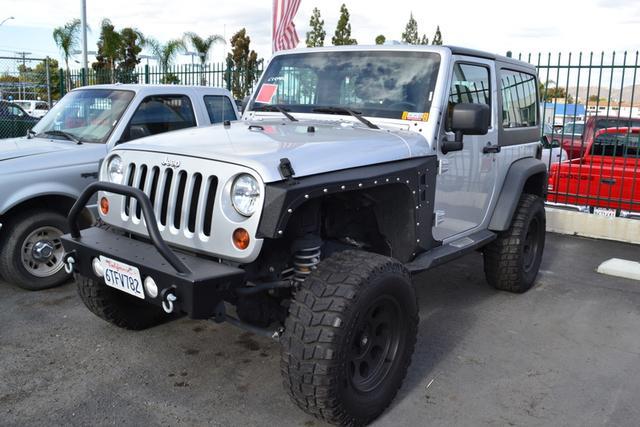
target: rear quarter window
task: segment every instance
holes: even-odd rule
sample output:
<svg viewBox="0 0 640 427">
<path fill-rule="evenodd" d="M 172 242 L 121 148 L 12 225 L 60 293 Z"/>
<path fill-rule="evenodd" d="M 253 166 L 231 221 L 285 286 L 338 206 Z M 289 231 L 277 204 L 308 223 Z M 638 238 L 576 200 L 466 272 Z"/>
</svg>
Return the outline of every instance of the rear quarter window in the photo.
<svg viewBox="0 0 640 427">
<path fill-rule="evenodd" d="M 503 128 L 513 128 L 532 127 L 538 125 L 538 116 L 537 112 L 538 104 L 536 76 L 522 72 L 504 69 L 500 71 L 500 77 L 502 104 L 502 124 Z"/>
<path fill-rule="evenodd" d="M 232 121 L 237 120 L 235 110 L 231 101 L 227 96 L 219 95 L 204 95 L 204 101 L 211 124 L 220 123 L 227 121 Z"/>
</svg>

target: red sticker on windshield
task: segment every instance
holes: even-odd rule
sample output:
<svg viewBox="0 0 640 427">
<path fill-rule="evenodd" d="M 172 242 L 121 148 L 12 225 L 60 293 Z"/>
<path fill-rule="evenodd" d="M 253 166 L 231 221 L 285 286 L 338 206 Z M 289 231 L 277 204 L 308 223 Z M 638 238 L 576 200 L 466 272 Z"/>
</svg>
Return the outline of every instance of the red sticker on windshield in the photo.
<svg viewBox="0 0 640 427">
<path fill-rule="evenodd" d="M 262 103 L 270 103 L 279 85 L 273 84 L 263 84 L 260 89 L 255 101 Z"/>
</svg>

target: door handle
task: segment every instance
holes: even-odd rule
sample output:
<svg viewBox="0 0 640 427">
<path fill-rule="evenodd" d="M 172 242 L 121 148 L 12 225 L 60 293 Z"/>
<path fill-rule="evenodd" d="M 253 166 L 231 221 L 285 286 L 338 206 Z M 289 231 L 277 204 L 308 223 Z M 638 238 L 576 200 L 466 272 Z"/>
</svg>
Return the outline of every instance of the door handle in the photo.
<svg viewBox="0 0 640 427">
<path fill-rule="evenodd" d="M 616 183 L 616 180 L 612 178 L 602 178 L 600 181 L 601 183 L 609 185 L 612 185 Z"/>
<path fill-rule="evenodd" d="M 486 146 L 483 147 L 483 154 L 494 153 L 499 153 L 501 150 L 501 146 L 497 145 L 493 145 L 489 142 Z"/>
<path fill-rule="evenodd" d="M 81 173 L 81 177 L 84 178 L 93 178 L 97 179 L 98 177 L 98 172 L 89 172 L 85 173 Z"/>
</svg>

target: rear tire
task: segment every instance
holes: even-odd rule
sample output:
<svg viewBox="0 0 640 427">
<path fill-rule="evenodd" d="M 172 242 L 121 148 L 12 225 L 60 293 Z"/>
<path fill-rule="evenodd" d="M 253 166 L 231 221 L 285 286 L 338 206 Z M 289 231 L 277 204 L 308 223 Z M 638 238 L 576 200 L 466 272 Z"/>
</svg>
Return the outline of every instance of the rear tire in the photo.
<svg viewBox="0 0 640 427">
<path fill-rule="evenodd" d="M 545 240 L 546 218 L 543 199 L 535 195 L 524 193 L 521 197 L 509 229 L 499 234 L 497 239 L 484 248 L 484 268 L 487 281 L 497 289 L 517 293 L 523 293 L 530 289 L 535 281 L 541 263 Z"/>
<path fill-rule="evenodd" d="M 64 251 L 60 237 L 68 231 L 68 224 L 65 216 L 55 211 L 40 209 L 20 213 L 3 226 L 3 230 L 7 233 L 0 245 L 0 270 L 5 280 L 27 290 L 41 290 L 60 285 L 69 279 L 70 275 L 65 272 L 63 260 Z"/>
<path fill-rule="evenodd" d="M 324 260 L 304 281 L 292 300 L 281 343 L 281 369 L 285 386 L 293 401 L 304 411 L 328 422 L 343 425 L 363 425 L 372 421 L 384 411 L 396 395 L 406 374 L 416 342 L 418 318 L 418 308 L 416 296 L 408 271 L 398 261 L 376 254 L 349 250 L 337 253 Z"/>
<path fill-rule="evenodd" d="M 102 283 L 87 277 L 75 273 L 78 294 L 83 302 L 90 311 L 102 319 L 124 329 L 135 330 L 146 329 L 164 322 L 170 318 L 162 309 L 116 289 L 111 288 Z"/>
</svg>

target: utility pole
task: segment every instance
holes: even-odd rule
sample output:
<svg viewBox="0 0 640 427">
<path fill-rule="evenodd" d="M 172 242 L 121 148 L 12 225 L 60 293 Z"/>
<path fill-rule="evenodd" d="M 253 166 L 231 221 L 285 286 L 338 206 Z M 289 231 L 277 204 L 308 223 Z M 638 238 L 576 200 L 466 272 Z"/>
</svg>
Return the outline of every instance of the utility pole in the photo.
<svg viewBox="0 0 640 427">
<path fill-rule="evenodd" d="M 86 78 L 88 71 L 87 45 L 87 30 L 86 7 L 86 0 L 81 0 L 81 16 L 82 38 L 82 55 L 83 77 L 83 85 L 86 85 Z"/>
<path fill-rule="evenodd" d="M 26 99 L 26 89 L 22 88 L 22 84 L 21 79 L 22 73 L 19 73 L 18 90 L 18 95 L 19 99 Z M 27 52 L 24 51 L 20 52 L 16 52 L 14 53 L 22 57 L 22 61 L 23 69 L 27 68 L 26 67 L 26 57 L 27 55 L 31 55 L 31 52 Z"/>
</svg>

